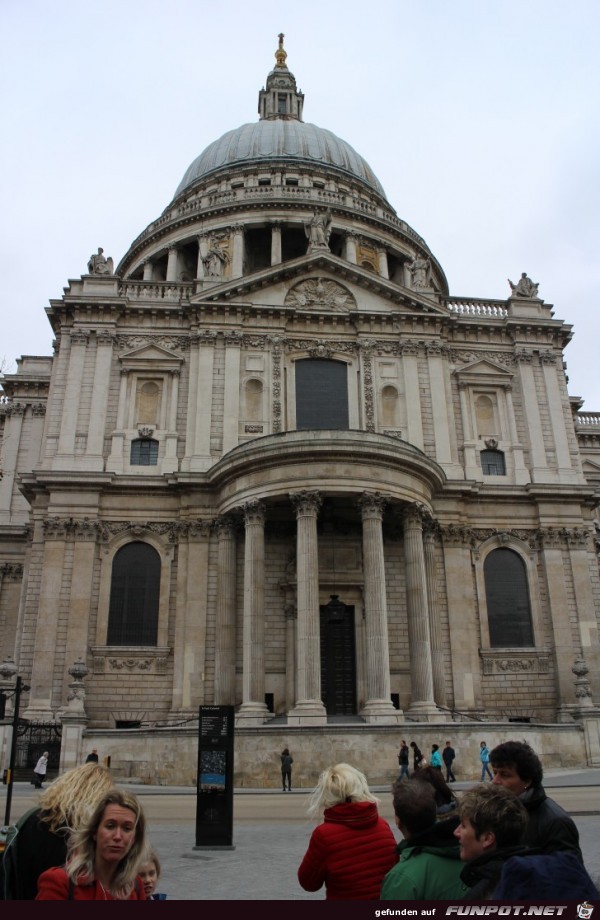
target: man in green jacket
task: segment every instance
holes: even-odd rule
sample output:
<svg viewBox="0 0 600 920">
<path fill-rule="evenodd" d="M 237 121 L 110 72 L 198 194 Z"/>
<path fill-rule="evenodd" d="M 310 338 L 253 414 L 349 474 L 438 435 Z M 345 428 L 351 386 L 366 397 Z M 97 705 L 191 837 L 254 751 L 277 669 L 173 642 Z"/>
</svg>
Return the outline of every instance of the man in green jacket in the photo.
<svg viewBox="0 0 600 920">
<path fill-rule="evenodd" d="M 436 809 L 433 786 L 412 778 L 408 781 L 396 782 L 393 788 L 393 803 L 397 825 L 404 838 L 397 847 L 399 861 L 388 873 L 384 879 L 380 896 L 382 900 L 455 900 L 463 897 L 468 888 L 459 878 L 463 867 L 454 832 L 459 820 L 456 816 L 436 823 Z"/>
</svg>

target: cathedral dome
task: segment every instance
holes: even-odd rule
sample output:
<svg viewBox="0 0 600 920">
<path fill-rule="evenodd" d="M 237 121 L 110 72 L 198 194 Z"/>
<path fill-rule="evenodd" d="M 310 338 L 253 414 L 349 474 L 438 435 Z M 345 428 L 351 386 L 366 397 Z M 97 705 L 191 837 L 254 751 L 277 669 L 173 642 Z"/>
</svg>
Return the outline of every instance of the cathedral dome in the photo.
<svg viewBox="0 0 600 920">
<path fill-rule="evenodd" d="M 175 198 L 200 180 L 223 168 L 231 169 L 237 165 L 259 164 L 263 160 L 284 159 L 288 165 L 292 162 L 313 164 L 317 163 L 323 168 L 334 168 L 367 185 L 385 199 L 385 192 L 368 163 L 346 142 L 330 131 L 295 119 L 272 118 L 246 124 L 228 132 L 212 143 L 191 163 L 175 193 Z"/>
</svg>

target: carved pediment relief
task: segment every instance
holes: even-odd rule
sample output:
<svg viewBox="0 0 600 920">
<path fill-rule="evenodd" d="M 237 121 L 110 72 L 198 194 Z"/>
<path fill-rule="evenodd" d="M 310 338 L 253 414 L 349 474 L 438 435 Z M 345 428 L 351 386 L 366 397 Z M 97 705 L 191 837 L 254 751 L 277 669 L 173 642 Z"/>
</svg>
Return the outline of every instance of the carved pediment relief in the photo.
<svg viewBox="0 0 600 920">
<path fill-rule="evenodd" d="M 326 278 L 317 277 L 304 280 L 293 286 L 288 292 L 285 299 L 285 305 L 305 310 L 316 309 L 320 310 L 327 309 L 344 312 L 356 309 L 356 301 L 348 289 L 334 281 Z"/>
</svg>

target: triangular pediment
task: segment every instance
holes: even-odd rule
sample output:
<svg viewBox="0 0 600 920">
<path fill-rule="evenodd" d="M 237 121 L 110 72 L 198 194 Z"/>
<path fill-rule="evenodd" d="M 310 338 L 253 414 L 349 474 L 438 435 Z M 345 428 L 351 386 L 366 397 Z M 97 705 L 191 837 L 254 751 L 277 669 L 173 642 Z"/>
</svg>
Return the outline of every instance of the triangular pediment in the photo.
<svg viewBox="0 0 600 920">
<path fill-rule="evenodd" d="M 146 342 L 142 341 L 138 346 L 124 352 L 120 356 L 120 361 L 124 367 L 133 368 L 142 368 L 148 366 L 157 367 L 161 367 L 166 370 L 178 368 L 183 362 L 183 358 L 175 352 L 171 350 L 167 347 L 153 342 Z"/>
<path fill-rule="evenodd" d="M 454 374 L 462 383 L 500 385 L 509 385 L 514 375 L 513 373 L 503 366 L 487 359 L 481 359 L 467 364 L 454 370 Z"/>
<path fill-rule="evenodd" d="M 243 277 L 206 288 L 190 297 L 190 304 L 197 305 L 204 303 L 225 302 L 247 305 L 277 307 L 292 311 L 335 313 L 370 312 L 392 313 L 396 311 L 447 314 L 437 301 L 434 295 L 410 290 L 361 266 L 353 264 L 330 253 L 318 252 L 266 268 Z"/>
</svg>

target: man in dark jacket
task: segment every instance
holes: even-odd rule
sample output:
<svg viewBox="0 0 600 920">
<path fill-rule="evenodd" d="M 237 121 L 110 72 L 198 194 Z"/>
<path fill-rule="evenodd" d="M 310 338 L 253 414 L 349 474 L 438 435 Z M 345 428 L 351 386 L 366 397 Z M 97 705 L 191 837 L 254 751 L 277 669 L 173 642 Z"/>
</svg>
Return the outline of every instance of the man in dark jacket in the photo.
<svg viewBox="0 0 600 920">
<path fill-rule="evenodd" d="M 504 863 L 513 856 L 527 853 L 527 848 L 522 845 L 515 846 L 514 841 L 520 839 L 527 824 L 527 812 L 517 797 L 507 790 L 495 784 L 481 784 L 464 793 L 460 800 L 458 810 L 460 823 L 453 833 L 459 842 L 461 859 L 466 862 L 460 877 L 470 889 L 463 897 L 474 900 L 489 899 L 499 881 Z"/>
<path fill-rule="evenodd" d="M 520 842 L 544 854 L 560 851 L 573 851 L 581 862 L 583 861 L 577 827 L 567 812 L 547 796 L 542 784 L 543 770 L 539 758 L 527 743 L 515 741 L 508 741 L 497 746 L 490 752 L 490 760 L 493 771 L 493 783 L 504 787 L 520 798 L 528 813 L 529 819 Z"/>
<path fill-rule="evenodd" d="M 455 751 L 450 741 L 447 741 L 442 753 L 442 758 L 446 768 L 446 783 L 455 782 L 455 777 L 452 768 L 453 762 L 455 759 Z"/>
</svg>

